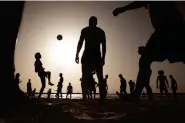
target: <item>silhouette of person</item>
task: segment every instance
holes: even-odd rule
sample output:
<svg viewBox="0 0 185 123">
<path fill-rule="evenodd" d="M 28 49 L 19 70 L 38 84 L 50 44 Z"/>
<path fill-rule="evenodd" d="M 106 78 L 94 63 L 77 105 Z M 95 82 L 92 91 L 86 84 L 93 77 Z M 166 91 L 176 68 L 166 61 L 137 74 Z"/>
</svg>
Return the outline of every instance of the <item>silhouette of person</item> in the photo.
<svg viewBox="0 0 185 123">
<path fill-rule="evenodd" d="M 47 93 L 47 97 L 49 100 L 52 92 L 51 88 L 50 88 Z"/>
<path fill-rule="evenodd" d="M 130 93 L 132 93 L 134 91 L 135 87 L 135 83 L 131 80 L 127 83 L 129 83 L 130 89 Z"/>
<path fill-rule="evenodd" d="M 92 74 L 93 70 L 95 70 L 99 81 L 100 102 L 103 102 L 104 97 L 102 96 L 105 96 L 103 91 L 104 89 L 102 85 L 103 75 L 103 67 L 105 63 L 106 45 L 106 40 L 105 33 L 101 28 L 97 27 L 97 19 L 95 16 L 91 16 L 89 20 L 89 26 L 82 29 L 80 37 L 77 48 L 75 61 L 77 62 L 75 63 L 79 63 L 79 53 L 82 47 L 84 41 L 85 39 L 85 49 L 82 56 L 81 60 L 82 68 L 82 82 L 85 89 L 81 89 L 83 90 L 83 99 L 86 99 L 86 94 L 88 90 L 87 87 L 91 84 L 88 82 L 92 82 L 93 79 Z M 101 57 L 100 46 L 102 43 L 102 55 Z"/>
<path fill-rule="evenodd" d="M 145 91 L 142 92 L 143 97 L 147 96 L 146 95 Z"/>
<path fill-rule="evenodd" d="M 94 95 L 94 100 L 96 97 L 96 91 L 97 83 L 93 77 L 92 87 L 92 91 Z"/>
<path fill-rule="evenodd" d="M 119 76 L 121 85 L 120 86 L 120 94 L 124 94 L 123 93 L 126 95 L 127 94 L 126 90 L 127 84 L 125 78 L 124 79 L 122 74 L 117 75 Z"/>
<path fill-rule="evenodd" d="M 102 86 L 103 86 L 104 90 L 104 92 L 105 96 L 102 96 L 106 99 L 108 92 L 108 84 L 107 83 L 108 75 L 105 75 L 105 78 L 104 78 Z"/>
<path fill-rule="evenodd" d="M 176 99 L 177 101 L 177 96 L 176 91 L 178 90 L 178 86 L 176 81 L 172 75 L 169 75 L 169 76 L 171 80 L 171 89 L 173 93 L 175 101 Z"/>
<path fill-rule="evenodd" d="M 159 87 L 161 95 L 161 99 L 162 101 L 163 94 L 163 90 L 169 99 L 168 90 L 167 88 L 169 88 L 167 77 L 164 75 L 164 71 L 163 70 L 159 70 L 158 73 L 159 74 L 157 78 L 157 82 L 156 80 L 157 84 L 157 89 L 159 84 Z"/>
<path fill-rule="evenodd" d="M 35 97 L 36 89 L 37 88 L 34 88 L 32 92 L 32 98 L 37 98 Z"/>
<path fill-rule="evenodd" d="M 62 98 L 62 93 L 63 79 L 63 74 L 61 72 L 59 75 L 60 78 L 57 86 L 57 98 L 59 98 L 59 94 L 61 94 L 61 100 Z"/>
<path fill-rule="evenodd" d="M 184 51 L 185 49 L 183 44 L 184 38 L 184 23 L 183 18 L 180 13 L 176 8 L 174 3 L 171 1 L 166 2 L 166 1 L 161 2 L 157 1 L 135 1 L 124 7 L 117 8 L 113 11 L 113 15 L 116 16 L 121 13 L 128 11 L 126 10 L 131 10 L 139 8 L 144 7 L 148 10 L 148 13 L 155 31 L 154 32 L 148 41 L 146 45 L 139 61 L 139 70 L 136 83 L 136 88 L 133 93 L 134 98 L 135 96 L 135 101 L 139 101 L 140 97 L 140 94 L 145 86 L 149 86 L 149 82 L 150 78 L 152 72 L 150 67 L 153 61 L 154 62 L 155 61 L 162 62 L 167 59 L 171 63 L 179 62 L 183 61 L 185 64 L 185 56 Z M 147 91 L 147 95 L 150 92 L 148 91 Z"/>
<path fill-rule="evenodd" d="M 16 73 L 15 78 L 16 83 L 18 84 L 22 82 L 21 80 L 20 82 L 20 73 Z"/>
<path fill-rule="evenodd" d="M 71 98 L 71 96 L 73 92 L 73 88 L 71 84 L 70 82 L 67 88 L 67 90 L 66 99 L 69 94 L 70 96 L 70 100 Z"/>
<path fill-rule="evenodd" d="M 42 63 L 40 59 L 41 59 L 41 55 L 38 51 L 35 55 L 35 58 L 36 60 L 34 64 L 35 68 L 35 72 L 38 73 L 39 78 L 40 76 L 42 86 L 40 90 L 40 92 L 38 98 L 40 98 L 45 88 L 46 84 L 46 79 L 44 78 L 48 78 L 48 84 L 52 86 L 55 84 L 52 84 L 50 80 L 51 76 L 51 72 L 50 71 L 46 71 L 46 73 L 44 69 L 46 68 L 43 68 Z"/>
<path fill-rule="evenodd" d="M 28 97 L 32 97 L 32 90 L 31 79 L 29 79 L 27 83 L 27 93 Z"/>
</svg>

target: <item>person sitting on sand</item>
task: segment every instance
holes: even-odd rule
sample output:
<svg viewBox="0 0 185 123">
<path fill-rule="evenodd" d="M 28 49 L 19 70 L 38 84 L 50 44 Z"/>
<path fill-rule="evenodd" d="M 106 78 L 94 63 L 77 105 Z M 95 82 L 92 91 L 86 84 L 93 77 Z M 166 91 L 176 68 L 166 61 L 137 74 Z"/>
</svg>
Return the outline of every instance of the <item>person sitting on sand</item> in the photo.
<svg viewBox="0 0 185 123">
<path fill-rule="evenodd" d="M 70 100 L 71 98 L 71 96 L 73 92 L 73 88 L 71 84 L 70 82 L 67 88 L 67 90 L 66 99 L 69 94 L 70 96 Z"/>
<path fill-rule="evenodd" d="M 120 82 L 121 83 L 120 88 L 120 94 L 123 94 L 124 91 L 125 96 L 127 94 L 126 90 L 127 84 L 125 79 L 122 74 L 119 74 Z"/>
<path fill-rule="evenodd" d="M 177 100 L 177 96 L 176 91 L 178 90 L 178 86 L 176 81 L 172 75 L 169 75 L 169 76 L 171 80 L 171 90 L 173 91 L 174 99 Z"/>
<path fill-rule="evenodd" d="M 130 89 L 130 93 L 132 93 L 134 91 L 135 87 L 135 83 L 131 80 L 127 83 L 129 83 Z"/>
<path fill-rule="evenodd" d="M 62 86 L 63 82 L 63 74 L 61 72 L 59 75 L 60 78 L 57 86 L 57 95 L 56 93 L 57 98 L 59 98 L 59 94 L 61 94 L 61 100 L 62 98 L 62 88 L 63 84 Z"/>
<path fill-rule="evenodd" d="M 27 93 L 28 97 L 31 97 L 32 95 L 32 90 L 31 79 L 29 79 L 27 83 Z"/>
<path fill-rule="evenodd" d="M 38 77 L 39 76 L 41 80 L 42 86 L 40 90 L 40 92 L 38 98 L 40 98 L 45 88 L 46 84 L 46 79 L 44 78 L 48 78 L 48 84 L 52 86 L 55 84 L 52 84 L 50 80 L 51 76 L 51 72 L 49 71 L 45 71 L 44 69 L 46 68 L 43 68 L 42 63 L 40 59 L 41 59 L 41 55 L 38 51 L 35 55 L 35 58 L 36 60 L 34 64 L 35 68 L 35 72 L 38 73 Z"/>
<path fill-rule="evenodd" d="M 47 97 L 49 100 L 52 92 L 51 88 L 50 88 L 47 93 Z"/>
<path fill-rule="evenodd" d="M 163 70 L 159 70 L 158 73 L 160 75 L 158 75 L 156 83 L 157 83 L 157 87 L 158 89 L 158 84 L 159 82 L 159 87 L 161 95 L 161 101 L 163 96 L 163 91 L 165 91 L 166 96 L 170 99 L 169 95 L 168 94 L 168 89 L 166 88 L 169 88 L 167 77 L 164 75 L 164 71 Z"/>
</svg>

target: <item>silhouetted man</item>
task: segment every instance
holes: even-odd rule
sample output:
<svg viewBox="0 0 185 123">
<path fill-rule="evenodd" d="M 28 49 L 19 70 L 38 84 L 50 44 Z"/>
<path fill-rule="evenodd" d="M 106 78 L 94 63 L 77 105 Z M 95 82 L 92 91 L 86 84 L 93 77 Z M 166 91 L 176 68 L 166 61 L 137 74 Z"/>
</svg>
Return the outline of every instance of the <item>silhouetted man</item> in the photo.
<svg viewBox="0 0 185 123">
<path fill-rule="evenodd" d="M 102 85 L 103 75 L 103 66 L 105 63 L 106 45 L 106 40 L 105 33 L 101 28 L 97 27 L 97 18 L 93 16 L 89 18 L 89 26 L 82 29 L 80 37 L 77 48 L 76 57 L 76 63 L 79 63 L 79 56 L 78 56 L 84 41 L 85 41 L 85 49 L 82 56 L 81 60 L 82 66 L 82 81 L 84 89 L 82 89 L 83 93 L 83 99 L 87 98 L 86 97 L 86 94 L 88 90 L 88 88 L 92 81 L 93 80 L 92 73 L 95 69 L 98 79 L 99 83 L 100 101 L 104 101 L 105 98 L 102 96 L 104 96 L 103 92 L 104 88 Z M 100 46 L 102 43 L 102 57 L 101 55 Z"/>
<path fill-rule="evenodd" d="M 177 100 L 177 96 L 176 91 L 178 90 L 178 86 L 176 81 L 172 75 L 169 75 L 169 76 L 171 80 L 171 90 L 173 91 L 174 99 Z"/>
<path fill-rule="evenodd" d="M 34 64 L 35 68 L 35 72 L 38 73 L 39 78 L 40 76 L 42 86 L 40 90 L 40 92 L 38 98 L 40 98 L 45 88 L 46 84 L 46 78 L 48 78 L 48 84 L 52 86 L 55 84 L 52 84 L 50 80 L 51 76 L 51 72 L 49 71 L 45 71 L 44 69 L 46 68 L 43 68 L 42 63 L 40 59 L 41 59 L 41 55 L 38 51 L 35 55 L 35 58 L 36 60 Z"/>
<path fill-rule="evenodd" d="M 135 87 L 135 83 L 131 80 L 127 83 L 129 83 L 130 89 L 130 93 L 132 93 L 134 91 Z"/>
<path fill-rule="evenodd" d="M 92 90 L 92 91 L 94 95 L 94 100 L 96 96 L 96 91 L 97 83 L 93 77 Z"/>
<path fill-rule="evenodd" d="M 63 74 L 61 72 L 59 75 L 60 78 L 57 86 L 57 98 L 59 98 L 59 94 L 61 94 L 61 100 L 62 98 L 62 93 L 63 79 Z"/>
<path fill-rule="evenodd" d="M 127 94 L 126 90 L 127 84 L 125 78 L 124 79 L 122 74 L 119 74 L 120 82 L 121 83 L 120 86 L 120 94 L 124 94 L 123 93 L 126 95 Z"/>
<path fill-rule="evenodd" d="M 67 88 L 67 90 L 66 99 L 69 94 L 70 96 L 70 100 L 71 98 L 71 96 L 73 92 L 73 88 L 71 84 L 70 82 Z"/>
<path fill-rule="evenodd" d="M 157 88 L 158 88 L 158 85 L 159 85 L 159 88 L 160 88 L 160 93 L 161 93 L 161 101 L 163 96 L 163 90 L 169 99 L 169 95 L 168 95 L 168 88 L 169 88 L 169 85 L 168 85 L 168 80 L 167 80 L 167 77 L 164 75 L 164 71 L 163 70 L 158 71 L 159 76 L 158 74 L 157 81 L 156 82 L 157 82 Z M 158 84 L 159 83 L 159 84 Z"/>
<path fill-rule="evenodd" d="M 27 94 L 30 98 L 32 95 L 32 90 L 31 79 L 29 79 L 27 83 Z"/>
<path fill-rule="evenodd" d="M 126 10 L 131 10 L 143 7 L 145 7 L 148 11 L 151 21 L 152 24 L 155 30 L 154 32 L 147 43 L 145 47 L 145 49 L 141 56 L 139 63 L 139 70 L 137 79 L 136 84 L 136 88 L 133 94 L 134 94 L 136 100 L 140 100 L 140 94 L 142 91 L 145 85 L 149 85 L 148 83 L 150 79 L 151 74 L 151 70 L 150 65 L 151 67 L 152 62 L 157 61 L 161 62 L 167 59 L 168 59 L 170 63 L 179 62 L 183 61 L 185 64 L 185 52 L 184 54 L 185 49 L 183 44 L 184 40 L 184 25 L 183 18 L 180 13 L 175 7 L 173 3 L 168 1 L 169 2 L 146 1 L 135 1 L 124 7 L 117 8 L 113 11 L 113 15 L 116 16 L 121 13 L 128 11 Z"/>
</svg>

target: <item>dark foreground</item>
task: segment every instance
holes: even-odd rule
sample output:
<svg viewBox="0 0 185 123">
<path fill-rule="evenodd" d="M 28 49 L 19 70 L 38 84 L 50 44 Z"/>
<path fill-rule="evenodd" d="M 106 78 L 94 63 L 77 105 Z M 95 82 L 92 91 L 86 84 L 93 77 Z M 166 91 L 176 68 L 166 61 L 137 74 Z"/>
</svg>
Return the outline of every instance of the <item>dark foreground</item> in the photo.
<svg viewBox="0 0 185 123">
<path fill-rule="evenodd" d="M 185 112 L 185 100 L 182 96 L 178 102 L 172 101 L 168 101 L 168 99 L 164 99 L 164 101 L 160 101 L 159 99 L 155 99 L 155 101 L 151 102 L 147 101 L 146 99 L 142 99 L 139 104 L 134 104 L 126 102 L 121 101 L 117 99 L 107 100 L 106 105 L 102 106 L 98 105 L 98 100 L 89 100 L 85 101 L 79 100 L 59 100 L 53 99 L 49 101 L 45 99 L 38 101 L 39 106 L 35 107 L 30 106 L 26 107 L 22 106 L 22 108 L 17 109 L 13 112 L 9 114 L 6 120 L 3 120 L 7 123 L 89 123 L 93 122 L 100 123 L 111 123 L 115 122 L 126 123 L 146 123 L 144 122 L 151 123 L 173 123 L 184 122 Z"/>
</svg>

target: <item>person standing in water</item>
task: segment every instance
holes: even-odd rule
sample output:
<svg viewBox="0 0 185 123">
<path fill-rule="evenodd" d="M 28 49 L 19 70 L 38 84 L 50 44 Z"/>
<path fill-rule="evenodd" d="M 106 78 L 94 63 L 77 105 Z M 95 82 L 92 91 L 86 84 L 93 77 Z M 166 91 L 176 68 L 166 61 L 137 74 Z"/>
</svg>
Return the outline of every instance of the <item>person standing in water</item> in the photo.
<svg viewBox="0 0 185 123">
<path fill-rule="evenodd" d="M 61 94 L 61 100 L 62 98 L 62 93 L 63 79 L 63 74 L 61 72 L 59 75 L 60 78 L 57 86 L 57 98 L 59 98 L 59 94 Z"/>
</svg>

